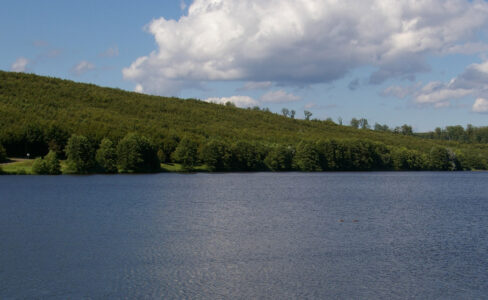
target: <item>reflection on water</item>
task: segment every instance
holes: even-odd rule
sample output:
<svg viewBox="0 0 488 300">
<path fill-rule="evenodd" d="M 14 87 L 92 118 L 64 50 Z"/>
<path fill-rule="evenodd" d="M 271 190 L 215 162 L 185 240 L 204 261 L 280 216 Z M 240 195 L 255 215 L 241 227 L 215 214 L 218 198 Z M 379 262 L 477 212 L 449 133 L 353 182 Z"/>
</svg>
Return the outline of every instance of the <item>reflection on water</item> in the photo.
<svg viewBox="0 0 488 300">
<path fill-rule="evenodd" d="M 62 176 L 58 177 L 0 176 L 0 298 L 107 299 L 130 298 L 204 298 L 208 299 L 291 298 L 484 298 L 488 292 L 488 173 L 276 173 L 179 175 L 175 174 L 112 176 Z"/>
</svg>

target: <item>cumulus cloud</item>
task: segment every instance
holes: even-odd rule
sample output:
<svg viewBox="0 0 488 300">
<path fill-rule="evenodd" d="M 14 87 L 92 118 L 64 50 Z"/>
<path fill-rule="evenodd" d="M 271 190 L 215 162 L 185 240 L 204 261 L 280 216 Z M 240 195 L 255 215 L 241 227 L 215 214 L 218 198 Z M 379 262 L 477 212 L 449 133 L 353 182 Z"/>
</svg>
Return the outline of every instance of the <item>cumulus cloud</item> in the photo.
<svg viewBox="0 0 488 300">
<path fill-rule="evenodd" d="M 282 90 L 278 90 L 276 91 L 272 91 L 268 92 L 261 96 L 260 100 L 263 102 L 276 103 L 284 103 L 295 102 L 300 100 L 302 99 L 298 96 L 286 92 Z"/>
<path fill-rule="evenodd" d="M 27 58 L 23 57 L 18 57 L 11 66 L 11 71 L 18 72 L 25 72 L 27 68 L 29 61 Z"/>
<path fill-rule="evenodd" d="M 204 101 L 212 103 L 221 104 L 225 104 L 228 102 L 230 102 L 234 104 L 239 107 L 248 107 L 255 106 L 259 104 L 256 100 L 248 96 L 233 96 L 229 97 L 220 97 L 222 98 L 214 97 L 205 99 Z"/>
<path fill-rule="evenodd" d="M 488 20 L 488 3 L 480 0 L 425 0 L 421 1 L 401 0 L 344 0 L 340 1 L 298 0 L 247 0 L 195 0 L 188 8 L 188 13 L 177 20 L 155 19 L 145 27 L 154 37 L 158 47 L 148 55 L 140 57 L 122 71 L 124 78 L 141 85 L 149 92 L 163 94 L 176 82 L 180 89 L 187 81 L 194 83 L 218 80 L 239 80 L 301 85 L 329 82 L 341 78 L 349 71 L 362 66 L 374 66 L 377 70 L 370 76 L 370 83 L 376 84 L 393 77 L 413 80 L 416 73 L 430 70 L 425 61 L 427 56 L 446 53 L 465 52 L 476 53 L 486 48 L 483 44 L 476 44 L 476 33 Z"/>
<path fill-rule="evenodd" d="M 477 98 L 472 107 L 472 111 L 474 112 L 481 113 L 488 113 L 488 100 L 484 98 Z"/>
<path fill-rule="evenodd" d="M 81 75 L 87 72 L 95 69 L 95 65 L 87 61 L 82 61 L 80 62 L 72 68 L 72 72 L 76 75 Z"/>
</svg>

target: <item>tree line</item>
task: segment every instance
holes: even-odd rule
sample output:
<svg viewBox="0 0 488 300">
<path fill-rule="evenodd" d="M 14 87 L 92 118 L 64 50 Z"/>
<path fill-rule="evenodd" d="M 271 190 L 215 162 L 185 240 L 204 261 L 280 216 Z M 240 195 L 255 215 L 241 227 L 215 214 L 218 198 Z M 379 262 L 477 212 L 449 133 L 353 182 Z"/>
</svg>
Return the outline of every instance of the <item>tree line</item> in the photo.
<svg viewBox="0 0 488 300">
<path fill-rule="evenodd" d="M 82 135 L 74 134 L 67 139 L 65 145 L 51 143 L 54 147 L 43 157 L 36 157 L 32 169 L 34 174 L 47 174 L 54 175 L 61 174 L 60 158 L 65 159 L 66 168 L 64 172 L 70 174 L 107 173 L 147 173 L 161 171 L 160 163 L 179 163 L 189 172 L 199 165 L 205 165 L 209 171 L 363 171 L 388 170 L 462 170 L 488 167 L 487 161 L 468 157 L 461 152 L 438 146 L 432 147 L 428 153 L 401 147 L 391 147 L 379 142 L 357 139 L 324 139 L 314 142 L 302 140 L 297 145 L 276 144 L 267 146 L 261 143 L 244 141 L 233 142 L 214 138 L 203 140 L 189 136 L 181 137 L 168 137 L 160 143 L 156 143 L 143 135 L 131 131 L 117 143 L 105 137 L 96 145 L 88 138 Z M 2 152 L 0 145 L 0 158 Z"/>
</svg>

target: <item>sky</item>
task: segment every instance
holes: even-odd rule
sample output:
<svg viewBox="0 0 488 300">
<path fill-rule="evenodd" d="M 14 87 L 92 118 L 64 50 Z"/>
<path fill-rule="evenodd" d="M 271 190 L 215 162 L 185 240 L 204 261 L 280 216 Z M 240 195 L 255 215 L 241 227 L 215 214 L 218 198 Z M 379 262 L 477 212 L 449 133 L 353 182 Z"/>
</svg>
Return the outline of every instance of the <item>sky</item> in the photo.
<svg viewBox="0 0 488 300">
<path fill-rule="evenodd" d="M 488 126 L 488 2 L 484 0 L 266 0 L 215 0 L 115 1 L 17 0 L 2 4 L 0 12 L 0 69 L 6 71 L 27 72 L 155 95 L 174 96 L 218 103 L 233 102 L 239 107 L 260 106 L 280 113 L 282 108 L 294 109 L 298 118 L 303 118 L 304 109 L 313 113 L 312 118 L 337 120 L 341 117 L 346 125 L 351 118 L 366 118 L 372 126 L 375 122 L 393 127 L 408 123 L 418 132 L 451 125 Z"/>
</svg>

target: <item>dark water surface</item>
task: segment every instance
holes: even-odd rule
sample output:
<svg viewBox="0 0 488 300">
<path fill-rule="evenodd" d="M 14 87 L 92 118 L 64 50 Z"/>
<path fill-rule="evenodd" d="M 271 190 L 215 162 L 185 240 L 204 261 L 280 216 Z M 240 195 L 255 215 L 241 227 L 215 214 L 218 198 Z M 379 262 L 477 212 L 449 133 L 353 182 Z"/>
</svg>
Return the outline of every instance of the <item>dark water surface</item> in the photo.
<svg viewBox="0 0 488 300">
<path fill-rule="evenodd" d="M 117 176 L 0 176 L 0 299 L 180 299 L 344 299 L 486 299 L 488 295 L 488 173 L 307 173 L 195 174 L 191 175 L 169 174 Z"/>
</svg>

